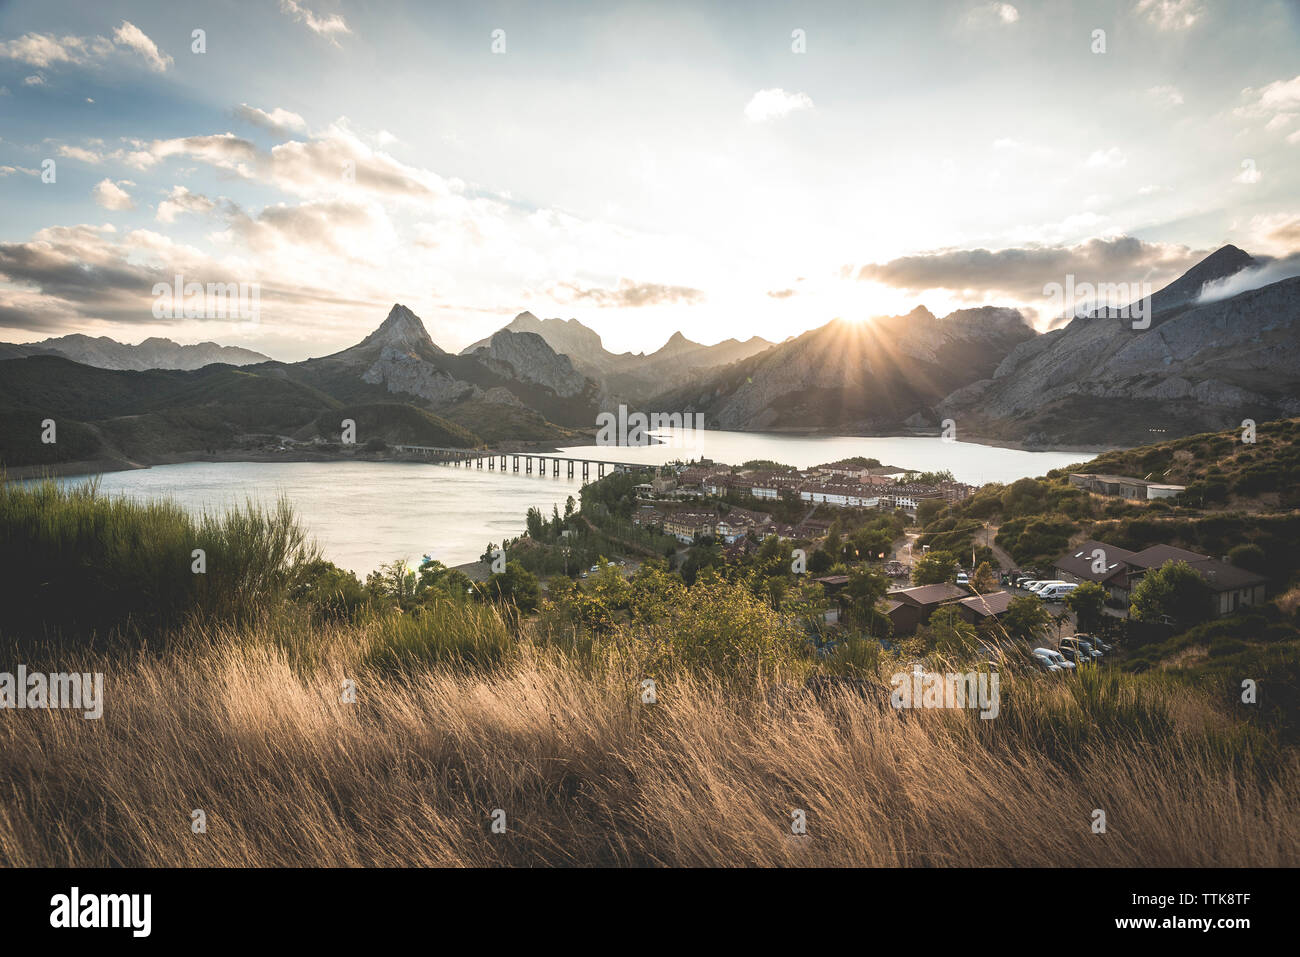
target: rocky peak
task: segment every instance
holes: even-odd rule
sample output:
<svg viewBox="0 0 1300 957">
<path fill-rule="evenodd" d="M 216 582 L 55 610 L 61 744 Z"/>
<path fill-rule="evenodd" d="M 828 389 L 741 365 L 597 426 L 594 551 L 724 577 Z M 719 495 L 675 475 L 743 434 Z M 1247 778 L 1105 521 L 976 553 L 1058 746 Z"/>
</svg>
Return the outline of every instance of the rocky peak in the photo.
<svg viewBox="0 0 1300 957">
<path fill-rule="evenodd" d="M 387 317 L 379 327 L 361 342 L 360 346 L 379 346 L 401 350 L 410 350 L 421 345 L 442 352 L 434 343 L 421 320 L 408 308 L 400 304 L 394 304 Z"/>
</svg>

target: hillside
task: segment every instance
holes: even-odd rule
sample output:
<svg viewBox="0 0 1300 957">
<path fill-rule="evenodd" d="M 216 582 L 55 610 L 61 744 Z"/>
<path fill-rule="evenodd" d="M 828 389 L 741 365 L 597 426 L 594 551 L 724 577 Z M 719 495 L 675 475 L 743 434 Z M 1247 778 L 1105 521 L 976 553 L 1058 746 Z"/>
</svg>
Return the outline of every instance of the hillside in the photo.
<svg viewBox="0 0 1300 957">
<path fill-rule="evenodd" d="M 853 322 L 840 319 L 716 372 L 687 387 L 666 390 L 652 401 L 653 407 L 705 412 L 710 426 L 740 430 L 824 430 L 850 434 L 898 430 L 954 390 L 989 375 L 1011 348 L 1035 335 L 1017 311 L 992 308 L 959 311 L 941 319 L 920 306 L 907 315 Z"/>
<path fill-rule="evenodd" d="M 467 446 L 507 443 L 562 442 L 588 434 L 596 421 L 598 388 L 534 333 L 499 332 L 473 356 L 454 356 L 435 345 L 418 316 L 396 304 L 383 323 L 356 345 L 335 354 L 298 363 L 264 362 L 238 367 L 213 363 L 196 370 L 109 370 L 46 354 L 0 361 L 0 463 L 10 468 L 90 461 L 109 468 L 158 462 L 193 453 L 226 454 L 243 450 L 279 451 L 285 443 L 319 446 L 338 442 L 341 419 L 351 417 L 358 421 L 358 442 Z M 58 443 L 40 442 L 42 420 L 56 420 Z"/>
<path fill-rule="evenodd" d="M 50 355 L 0 362 L 0 466 L 9 468 L 97 461 L 105 468 L 152 463 L 182 454 L 250 449 L 289 440 L 307 444 L 316 440 L 338 442 L 343 417 L 357 420 L 359 443 L 376 437 L 386 442 L 473 446 L 482 441 L 476 434 L 424 410 L 391 402 L 346 404 L 307 384 L 273 373 L 213 364 L 195 372 L 161 371 L 136 372 L 96 369 Z M 56 422 L 56 443 L 41 442 L 42 421 Z"/>
<path fill-rule="evenodd" d="M 1126 445 L 1147 442 L 1156 434 L 1182 434 L 1228 428 L 1249 417 L 1259 421 L 1300 413 L 1300 278 L 1288 279 L 1217 301 L 1199 301 L 1205 283 L 1230 276 L 1256 262 L 1238 248 L 1227 245 L 1152 296 L 1150 329 L 1133 329 L 1133 322 L 1106 309 L 1071 321 L 1066 326 L 1021 344 L 986 378 L 955 391 L 940 403 L 929 423 L 950 416 L 966 434 L 1036 445 Z"/>
<path fill-rule="evenodd" d="M 696 379 L 707 370 L 727 365 L 766 350 L 774 344 L 756 335 L 744 342 L 731 338 L 709 346 L 692 341 L 676 331 L 661 348 L 652 353 L 612 353 L 605 349 L 600 335 L 575 319 L 539 319 L 530 312 L 522 312 L 497 333 L 463 349 L 461 355 L 473 355 L 488 347 L 501 332 L 536 334 L 555 352 L 568 357 L 575 370 L 598 384 L 601 389 L 601 409 L 611 409 L 620 402 L 643 403 L 666 388 L 681 386 Z"/>
<path fill-rule="evenodd" d="M 100 368 L 119 370 L 175 369 L 192 370 L 214 363 L 245 365 L 268 361 L 268 357 L 252 350 L 230 346 L 222 346 L 210 341 L 191 345 L 181 345 L 167 338 L 151 337 L 135 345 L 120 342 L 105 336 L 96 337 L 74 334 L 56 338 L 48 338 L 40 342 L 20 344 L 0 343 L 0 360 L 38 355 L 58 355 L 76 362 Z"/>
</svg>

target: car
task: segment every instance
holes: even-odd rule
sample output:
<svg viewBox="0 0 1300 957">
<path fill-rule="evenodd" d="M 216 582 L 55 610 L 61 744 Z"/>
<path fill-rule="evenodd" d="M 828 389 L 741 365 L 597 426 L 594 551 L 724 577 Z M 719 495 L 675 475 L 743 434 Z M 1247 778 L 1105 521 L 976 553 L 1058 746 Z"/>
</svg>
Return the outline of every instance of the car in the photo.
<svg viewBox="0 0 1300 957">
<path fill-rule="evenodd" d="M 599 570 L 599 566 L 598 565 L 594 565 L 590 567 L 589 571 L 593 573 L 598 571 Z"/>
<path fill-rule="evenodd" d="M 1104 641 L 1093 635 L 1084 633 L 1080 633 L 1073 636 L 1073 638 L 1087 640 L 1095 648 L 1106 654 L 1113 653 L 1116 647 L 1112 644 Z"/>
<path fill-rule="evenodd" d="M 959 585 L 965 585 L 969 583 L 969 578 L 966 572 L 959 572 L 956 577 L 956 583 Z"/>
<path fill-rule="evenodd" d="M 1095 661 L 1104 657 L 1104 653 L 1092 645 L 1089 641 L 1077 635 L 1072 637 L 1061 639 L 1060 644 L 1063 654 L 1070 657 L 1065 648 L 1075 649 L 1078 654 L 1072 660 L 1088 660 Z"/>
<path fill-rule="evenodd" d="M 580 577 L 583 579 L 587 579 L 588 577 L 588 572 L 585 571 L 581 573 Z"/>
<path fill-rule="evenodd" d="M 1095 663 L 1098 659 L 1094 655 L 1090 645 L 1084 648 L 1085 643 L 1076 643 L 1069 639 L 1062 639 L 1059 644 L 1059 652 L 1067 660 L 1077 665 L 1089 665 Z"/>
<path fill-rule="evenodd" d="M 1061 601 L 1077 587 L 1075 584 L 1065 583 L 1060 584 L 1050 584 L 1040 589 L 1037 593 L 1039 597 L 1045 601 Z"/>
<path fill-rule="evenodd" d="M 1045 670 L 1051 672 L 1065 672 L 1075 669 L 1075 662 L 1066 659 L 1060 652 L 1051 649 L 1040 647 L 1033 650 L 1032 655 Z"/>
</svg>

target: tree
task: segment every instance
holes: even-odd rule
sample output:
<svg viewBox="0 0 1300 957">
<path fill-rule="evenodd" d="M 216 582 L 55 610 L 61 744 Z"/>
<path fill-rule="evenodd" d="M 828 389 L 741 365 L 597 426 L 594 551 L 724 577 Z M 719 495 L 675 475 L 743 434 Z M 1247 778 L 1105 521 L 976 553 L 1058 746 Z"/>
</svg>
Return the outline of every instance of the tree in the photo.
<svg viewBox="0 0 1300 957">
<path fill-rule="evenodd" d="M 1032 595 L 1013 598 L 1001 621 L 1002 626 L 1011 638 L 1033 643 L 1039 640 L 1051 630 L 1054 623 L 1051 615 L 1037 597 Z"/>
<path fill-rule="evenodd" d="M 940 551 L 931 551 L 922 556 L 913 566 L 912 579 L 915 585 L 934 584 L 951 581 L 955 578 L 955 572 L 957 565 L 956 559 L 951 553 Z"/>
<path fill-rule="evenodd" d="M 519 610 L 528 612 L 536 609 L 540 595 L 540 588 L 537 578 L 518 562 L 513 560 L 507 562 L 504 572 L 495 574 L 485 583 L 484 590 L 490 600 L 502 603 L 514 603 Z"/>
<path fill-rule="evenodd" d="M 1086 632 L 1092 632 L 1101 625 L 1107 591 L 1098 583 L 1087 581 L 1078 585 L 1065 599 L 1066 606 L 1075 614 L 1078 627 Z"/>
<path fill-rule="evenodd" d="M 1259 545 L 1252 543 L 1246 543 L 1233 547 L 1228 553 L 1227 558 L 1229 563 L 1244 569 L 1258 573 L 1263 574 L 1268 570 L 1268 564 L 1264 550 Z"/>
<path fill-rule="evenodd" d="M 531 507 L 527 510 L 526 517 L 526 524 L 529 537 L 538 542 L 544 541 L 544 535 L 545 523 L 540 510 L 535 507 Z"/>
<path fill-rule="evenodd" d="M 884 576 L 864 565 L 853 568 L 849 573 L 849 579 L 844 588 L 844 593 L 849 600 L 851 610 L 856 620 L 871 630 L 876 616 L 876 606 L 887 592 L 888 584 Z"/>
<path fill-rule="evenodd" d="M 978 646 L 978 635 L 976 627 L 962 618 L 955 605 L 944 605 L 935 610 L 930 619 L 928 625 L 918 630 L 933 646 L 935 650 L 950 658 L 966 658 L 975 653 Z"/>
<path fill-rule="evenodd" d="M 977 567 L 970 581 L 971 586 L 977 594 L 987 594 L 998 589 L 998 579 L 994 574 L 989 563 L 985 561 Z"/>
<path fill-rule="evenodd" d="M 923 499 L 917 506 L 916 515 L 917 524 L 922 527 L 928 526 L 942 513 L 947 506 L 947 502 L 942 499 Z"/>
<path fill-rule="evenodd" d="M 1147 572 L 1132 593 L 1130 613 L 1140 621 L 1159 621 L 1166 617 L 1182 625 L 1195 625 L 1207 620 L 1211 614 L 1211 589 L 1203 577 L 1185 562 L 1171 560 L 1157 570 Z"/>
</svg>

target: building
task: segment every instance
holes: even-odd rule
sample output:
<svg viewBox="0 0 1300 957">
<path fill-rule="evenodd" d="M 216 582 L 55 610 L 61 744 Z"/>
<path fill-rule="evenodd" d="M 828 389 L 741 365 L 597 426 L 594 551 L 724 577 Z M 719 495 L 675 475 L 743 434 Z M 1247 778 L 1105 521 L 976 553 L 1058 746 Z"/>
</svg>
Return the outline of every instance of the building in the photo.
<svg viewBox="0 0 1300 957">
<path fill-rule="evenodd" d="M 1077 546 L 1053 562 L 1054 573 L 1062 580 L 1077 583 L 1093 581 L 1105 588 L 1110 599 L 1127 611 L 1133 591 L 1147 573 L 1171 561 L 1184 562 L 1203 577 L 1213 593 L 1213 613 L 1216 618 L 1231 614 L 1243 606 L 1263 604 L 1266 596 L 1267 577 L 1189 550 L 1165 544 L 1155 545 L 1136 553 L 1098 541 L 1090 540 Z"/>
<path fill-rule="evenodd" d="M 1120 497 L 1131 500 L 1152 500 L 1171 497 L 1185 491 L 1185 486 L 1150 482 L 1142 479 L 1108 474 L 1078 473 L 1069 473 L 1069 481 L 1074 486 L 1096 494 Z"/>
<path fill-rule="evenodd" d="M 952 583 L 938 583 L 888 592 L 885 597 L 887 614 L 893 623 L 894 634 L 904 636 L 913 634 L 918 626 L 928 622 L 934 611 L 942 605 L 957 602 L 969 596 L 967 591 Z"/>
<path fill-rule="evenodd" d="M 1127 561 L 1133 557 L 1133 552 L 1094 540 L 1087 540 L 1056 559 L 1053 564 L 1053 576 L 1063 581 L 1078 584 L 1089 581 L 1099 584 L 1107 590 L 1109 596 L 1127 605 L 1127 577 L 1131 567 Z"/>
<path fill-rule="evenodd" d="M 684 543 L 692 543 L 698 535 L 712 535 L 717 518 L 716 514 L 711 511 L 679 510 L 663 517 L 663 533 L 672 535 Z"/>
<path fill-rule="evenodd" d="M 859 483 L 837 482 L 811 480 L 803 483 L 799 489 L 800 497 L 803 501 L 833 505 L 840 507 L 855 507 L 874 508 L 878 506 L 881 500 L 879 491 L 875 487 Z"/>
<path fill-rule="evenodd" d="M 976 625 L 1001 618 L 1008 611 L 1013 596 L 1004 590 L 981 595 L 971 596 L 957 601 L 959 613 L 964 619 Z"/>
</svg>

